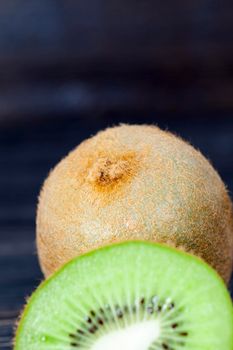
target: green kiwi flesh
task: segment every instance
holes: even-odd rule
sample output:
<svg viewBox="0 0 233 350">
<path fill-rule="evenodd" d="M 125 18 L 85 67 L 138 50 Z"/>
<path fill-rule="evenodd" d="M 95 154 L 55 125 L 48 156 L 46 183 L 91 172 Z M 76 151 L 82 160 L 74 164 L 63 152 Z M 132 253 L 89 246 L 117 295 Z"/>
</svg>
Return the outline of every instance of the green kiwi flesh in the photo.
<svg viewBox="0 0 233 350">
<path fill-rule="evenodd" d="M 233 350 L 233 311 L 231 299 L 223 282 L 214 270 L 200 259 L 172 248 L 158 244 L 141 242 L 135 242 L 123 243 L 106 247 L 76 258 L 70 262 L 41 285 L 29 300 L 20 320 L 16 334 L 14 350 L 118 350 L 186 350 Z"/>
</svg>

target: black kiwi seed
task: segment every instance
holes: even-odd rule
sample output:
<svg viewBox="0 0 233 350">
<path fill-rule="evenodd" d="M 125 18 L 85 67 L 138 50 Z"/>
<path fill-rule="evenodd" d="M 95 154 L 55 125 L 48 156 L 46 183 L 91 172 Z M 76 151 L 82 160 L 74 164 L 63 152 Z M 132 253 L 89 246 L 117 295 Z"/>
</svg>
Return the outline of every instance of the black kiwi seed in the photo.
<svg viewBox="0 0 233 350">
<path fill-rule="evenodd" d="M 86 317 L 86 322 L 88 323 L 92 323 L 92 319 L 90 317 Z"/>
<path fill-rule="evenodd" d="M 77 343 L 73 343 L 75 342 L 69 344 L 73 347 L 79 347 L 79 344 Z"/>
<path fill-rule="evenodd" d="M 179 335 L 184 336 L 188 336 L 188 332 L 180 332 Z"/>
<path fill-rule="evenodd" d="M 98 327 L 94 325 L 94 326 L 87 330 L 89 331 L 89 332 L 93 334 L 97 331 Z"/>
<path fill-rule="evenodd" d="M 94 318 L 96 314 L 95 313 L 92 309 L 90 312 L 90 313 Z M 100 310 L 101 310 L 101 309 L 100 308 Z"/>
<path fill-rule="evenodd" d="M 75 334 L 71 333 L 69 335 L 70 338 L 76 338 L 77 336 Z"/>
<path fill-rule="evenodd" d="M 80 329 L 78 329 L 77 332 L 78 333 L 83 335 L 84 333 L 84 331 Z"/>
<path fill-rule="evenodd" d="M 104 321 L 100 318 L 97 319 L 98 324 L 103 325 L 104 323 Z"/>
<path fill-rule="evenodd" d="M 178 323 L 174 323 L 170 326 L 174 329 L 176 329 L 178 327 Z"/>
<path fill-rule="evenodd" d="M 145 301 L 145 298 L 141 298 L 140 303 L 142 305 L 144 305 Z"/>
</svg>

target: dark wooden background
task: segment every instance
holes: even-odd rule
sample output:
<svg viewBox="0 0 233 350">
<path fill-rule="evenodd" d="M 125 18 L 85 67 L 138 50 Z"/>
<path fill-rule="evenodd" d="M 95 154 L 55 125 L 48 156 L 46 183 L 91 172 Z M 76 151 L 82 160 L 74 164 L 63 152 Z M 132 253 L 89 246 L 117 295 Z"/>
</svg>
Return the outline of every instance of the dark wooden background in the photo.
<svg viewBox="0 0 233 350">
<path fill-rule="evenodd" d="M 81 141 L 102 128 L 122 122 L 139 123 L 155 123 L 179 134 L 191 142 L 212 160 L 232 194 L 233 186 L 233 2 L 229 0 L 170 0 L 166 1 L 156 0 L 89 0 L 85 1 L 65 0 L 2 0 L 0 4 L 0 277 L 0 350 L 11 350 L 13 325 L 27 297 L 42 279 L 37 260 L 34 241 L 35 235 L 35 211 L 39 189 L 50 168 L 64 155 Z"/>
</svg>

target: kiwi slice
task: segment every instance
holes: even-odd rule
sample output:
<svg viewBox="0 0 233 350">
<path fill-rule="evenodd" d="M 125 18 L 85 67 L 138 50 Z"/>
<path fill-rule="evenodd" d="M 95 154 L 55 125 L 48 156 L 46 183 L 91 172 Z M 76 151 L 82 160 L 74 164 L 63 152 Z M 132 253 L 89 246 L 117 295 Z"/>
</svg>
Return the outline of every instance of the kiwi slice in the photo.
<svg viewBox="0 0 233 350">
<path fill-rule="evenodd" d="M 177 350 L 233 350 L 233 312 L 232 303 L 225 285 L 215 271 L 200 259 L 172 248 L 152 243 L 138 242 L 127 242 L 99 249 L 86 255 L 75 258 L 40 286 L 30 299 L 24 311 L 16 333 L 15 350 L 88 350 Z"/>
</svg>

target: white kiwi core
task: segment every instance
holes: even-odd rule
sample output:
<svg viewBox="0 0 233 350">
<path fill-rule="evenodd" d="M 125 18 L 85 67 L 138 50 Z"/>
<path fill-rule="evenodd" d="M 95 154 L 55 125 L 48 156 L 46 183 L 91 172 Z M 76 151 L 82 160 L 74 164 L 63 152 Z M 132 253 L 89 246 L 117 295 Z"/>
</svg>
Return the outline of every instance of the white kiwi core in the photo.
<svg viewBox="0 0 233 350">
<path fill-rule="evenodd" d="M 149 349 L 153 342 L 159 338 L 160 332 L 160 327 L 158 319 L 154 319 L 156 320 L 151 320 L 145 321 L 131 325 L 125 329 L 121 329 L 113 331 L 99 338 L 91 348 L 91 350 L 120 350 L 118 349 L 125 350 L 145 350 Z"/>
</svg>

